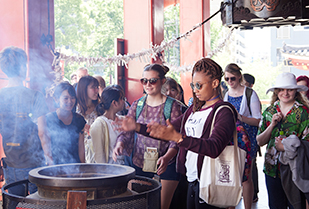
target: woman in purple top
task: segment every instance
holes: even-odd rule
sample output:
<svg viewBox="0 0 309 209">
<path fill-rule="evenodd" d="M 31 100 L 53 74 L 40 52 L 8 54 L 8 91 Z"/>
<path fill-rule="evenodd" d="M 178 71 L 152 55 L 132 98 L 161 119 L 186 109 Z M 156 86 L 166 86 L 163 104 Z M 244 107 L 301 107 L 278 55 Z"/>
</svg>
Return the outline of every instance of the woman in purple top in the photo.
<svg viewBox="0 0 309 209">
<path fill-rule="evenodd" d="M 193 103 L 183 115 L 171 123 L 167 120 L 167 126 L 160 125 L 156 123 L 147 124 L 150 136 L 170 141 L 176 142 L 179 147 L 179 152 L 177 160 L 177 171 L 186 175 L 189 183 L 187 197 L 187 209 L 199 209 L 203 208 L 208 209 L 216 209 L 217 207 L 208 204 L 199 198 L 199 180 L 204 157 L 205 155 L 214 158 L 218 157 L 225 147 L 233 141 L 233 132 L 235 129 L 235 124 L 237 113 L 233 106 L 229 103 L 222 101 L 221 94 L 220 83 L 223 73 L 221 67 L 215 62 L 208 58 L 204 58 L 196 62 L 194 66 L 192 74 L 192 83 L 190 84 L 193 92 Z M 233 111 L 226 107 L 219 110 L 215 119 L 214 114 L 217 108 L 223 105 L 229 106 Z M 145 132 L 146 129 L 143 124 L 136 127 L 139 132 Z M 210 135 L 210 128 L 213 118 L 215 120 L 213 132 Z"/>
<path fill-rule="evenodd" d="M 176 166 L 175 157 L 178 151 L 177 143 L 173 142 L 163 141 L 154 139 L 135 132 L 135 118 L 137 123 L 147 124 L 153 121 L 166 126 L 166 120 L 165 116 L 166 110 L 165 105 L 168 97 L 164 96 L 161 92 L 162 86 L 166 80 L 165 75 L 167 73 L 168 69 L 159 64 L 151 64 L 144 67 L 143 77 L 141 80 L 146 96 L 141 99 L 134 102 L 130 108 L 127 115 L 124 120 L 129 122 L 132 126 L 123 131 L 127 131 L 120 134 L 113 152 L 113 157 L 115 161 L 118 155 L 123 155 L 131 156 L 131 162 L 128 164 L 136 169 L 136 174 L 153 178 L 155 172 L 160 176 L 162 185 L 161 196 L 161 209 L 169 208 L 170 203 L 179 180 L 179 175 L 176 171 Z M 151 172 L 144 172 L 144 153 L 148 150 L 153 150 L 154 152 L 158 152 L 157 166 L 157 171 Z M 171 121 L 175 120 L 181 113 L 179 103 L 173 101 L 170 111 L 170 117 Z M 137 110 L 137 109 L 141 110 L 140 115 Z"/>
</svg>

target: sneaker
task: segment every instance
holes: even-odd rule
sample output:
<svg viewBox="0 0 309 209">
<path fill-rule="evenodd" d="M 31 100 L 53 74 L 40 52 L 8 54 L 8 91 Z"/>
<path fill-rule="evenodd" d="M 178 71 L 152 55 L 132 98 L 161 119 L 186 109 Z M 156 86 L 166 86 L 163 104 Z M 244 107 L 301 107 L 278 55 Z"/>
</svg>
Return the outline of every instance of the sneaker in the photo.
<svg viewBox="0 0 309 209">
<path fill-rule="evenodd" d="M 253 203 L 256 203 L 258 200 L 259 199 L 257 195 L 256 194 L 253 198 Z"/>
</svg>

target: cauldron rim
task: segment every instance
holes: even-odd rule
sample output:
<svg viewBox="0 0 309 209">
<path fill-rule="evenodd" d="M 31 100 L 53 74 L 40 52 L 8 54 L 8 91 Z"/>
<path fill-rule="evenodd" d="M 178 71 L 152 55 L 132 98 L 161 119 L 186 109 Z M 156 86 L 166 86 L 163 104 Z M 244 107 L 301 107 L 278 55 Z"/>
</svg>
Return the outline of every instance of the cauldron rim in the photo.
<svg viewBox="0 0 309 209">
<path fill-rule="evenodd" d="M 65 187 L 77 188 L 86 187 L 94 187 L 107 186 L 126 183 L 131 179 L 135 177 L 135 169 L 131 167 L 117 164 L 97 163 L 90 164 L 88 163 L 73 163 L 71 164 L 65 164 L 46 166 L 33 169 L 29 173 L 29 181 L 39 186 Z M 45 175 L 40 174 L 46 170 L 55 169 L 63 169 L 71 167 L 96 167 L 97 169 L 101 166 L 106 167 L 113 167 L 113 169 L 121 169 L 121 173 L 112 174 L 108 174 L 102 178 L 102 176 L 96 177 L 76 177 L 72 178 L 66 177 L 60 177 Z"/>
</svg>

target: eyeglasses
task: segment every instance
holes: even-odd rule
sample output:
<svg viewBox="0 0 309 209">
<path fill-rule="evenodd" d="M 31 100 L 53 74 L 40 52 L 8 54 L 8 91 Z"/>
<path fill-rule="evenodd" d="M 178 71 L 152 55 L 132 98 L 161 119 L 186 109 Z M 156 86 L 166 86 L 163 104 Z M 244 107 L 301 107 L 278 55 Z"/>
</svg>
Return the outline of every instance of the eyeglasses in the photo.
<svg viewBox="0 0 309 209">
<path fill-rule="evenodd" d="M 236 81 L 236 77 L 225 77 L 225 81 L 227 81 L 228 83 L 229 79 L 232 81 Z"/>
<path fill-rule="evenodd" d="M 153 78 L 149 79 L 144 78 L 140 79 L 140 83 L 141 81 L 142 85 L 147 85 L 148 81 L 150 83 L 148 84 L 155 85 L 156 84 L 159 79 L 160 81 L 160 78 Z"/>
<path fill-rule="evenodd" d="M 196 83 L 195 82 L 195 86 L 193 82 L 190 83 L 190 86 L 194 92 L 194 87 L 199 90 L 202 88 L 202 85 L 210 83 L 211 81 L 205 83 L 204 84 Z"/>
</svg>

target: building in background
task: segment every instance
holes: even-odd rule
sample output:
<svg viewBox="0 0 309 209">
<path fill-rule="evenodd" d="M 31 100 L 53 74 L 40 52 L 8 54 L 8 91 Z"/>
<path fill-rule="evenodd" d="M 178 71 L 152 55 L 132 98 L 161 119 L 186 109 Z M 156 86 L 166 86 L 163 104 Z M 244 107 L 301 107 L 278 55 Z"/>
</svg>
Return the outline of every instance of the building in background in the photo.
<svg viewBox="0 0 309 209">
<path fill-rule="evenodd" d="M 233 44 L 234 52 L 235 56 L 234 61 L 236 64 L 244 64 L 246 63 L 248 59 L 246 55 L 247 47 L 246 48 L 245 33 L 247 32 L 243 31 L 239 31 L 239 29 L 235 34 L 235 38 Z"/>
<path fill-rule="evenodd" d="M 276 66 L 279 65 L 283 65 L 282 70 L 286 72 L 291 72 L 297 76 L 306 74 L 309 75 L 308 68 L 299 66 L 296 67 L 297 63 L 300 65 L 304 64 L 301 60 L 309 60 L 309 53 L 305 52 L 309 50 L 309 38 L 308 40 L 309 32 L 309 26 L 294 26 L 296 27 L 288 26 L 284 27 L 276 28 L 271 28 L 271 57 L 272 65 Z M 293 64 L 291 58 L 294 58 L 295 63 Z M 295 61 L 300 60 L 300 62 Z"/>
</svg>

